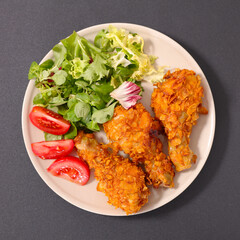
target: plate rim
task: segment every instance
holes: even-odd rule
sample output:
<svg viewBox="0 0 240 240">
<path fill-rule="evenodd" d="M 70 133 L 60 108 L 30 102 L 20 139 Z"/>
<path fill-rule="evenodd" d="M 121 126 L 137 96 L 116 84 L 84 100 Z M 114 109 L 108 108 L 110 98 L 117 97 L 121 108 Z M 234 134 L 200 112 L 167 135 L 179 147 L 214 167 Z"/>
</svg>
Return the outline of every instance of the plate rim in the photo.
<svg viewBox="0 0 240 240">
<path fill-rule="evenodd" d="M 111 25 L 121 28 L 139 28 L 144 31 L 149 31 L 153 33 L 157 36 L 157 35 L 166 40 L 179 49 L 193 62 L 194 62 L 201 72 L 206 81 L 210 96 L 209 97 L 212 101 L 212 108 L 213 112 L 212 117 L 212 126 L 211 131 L 208 151 L 206 155 L 204 162 L 200 168 L 195 170 L 193 177 L 189 181 L 185 182 L 184 187 L 179 191 L 177 195 L 163 201 L 162 204 L 151 209 L 141 211 L 131 215 L 121 214 L 104 213 L 100 211 L 93 210 L 88 208 L 86 203 L 79 206 L 77 201 L 73 198 L 70 199 L 67 193 L 58 188 L 50 181 L 48 181 L 48 177 L 40 170 L 35 162 L 31 156 L 35 156 L 32 152 L 27 139 L 27 126 L 23 123 L 25 123 L 28 115 L 27 106 L 27 101 L 30 97 L 30 91 L 34 82 L 32 81 L 29 82 L 25 92 L 22 107 L 22 114 L 21 119 L 22 131 L 25 147 L 27 151 L 29 157 L 35 169 L 42 180 L 46 183 L 49 188 L 59 196 L 69 203 L 79 208 L 87 211 L 93 213 L 108 216 L 132 216 L 136 215 L 141 214 L 155 210 L 165 205 L 173 200 L 183 193 L 194 181 L 197 177 L 205 165 L 211 151 L 215 134 L 216 124 L 216 113 L 214 100 L 212 92 L 206 76 L 197 62 L 186 49 L 181 46 L 178 42 L 163 33 L 151 28 L 142 25 L 130 23 L 112 22 L 114 23 L 106 23 L 95 25 L 90 26 L 77 31 L 78 35 L 80 32 L 82 35 L 90 33 L 95 30 L 99 28 L 106 28 Z M 47 59 L 52 52 L 51 50 L 41 59 L 40 64 Z"/>
</svg>

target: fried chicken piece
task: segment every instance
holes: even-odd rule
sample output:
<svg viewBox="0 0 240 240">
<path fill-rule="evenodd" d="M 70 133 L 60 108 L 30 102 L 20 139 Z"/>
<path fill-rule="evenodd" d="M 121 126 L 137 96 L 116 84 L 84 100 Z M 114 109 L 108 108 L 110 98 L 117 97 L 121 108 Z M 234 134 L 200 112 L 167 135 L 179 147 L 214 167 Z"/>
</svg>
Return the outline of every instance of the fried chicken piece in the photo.
<svg viewBox="0 0 240 240">
<path fill-rule="evenodd" d="M 153 90 L 152 96 L 151 105 L 158 119 L 162 122 L 168 138 L 168 145 L 170 158 L 175 166 L 177 171 L 181 171 L 190 168 L 193 162 L 194 164 L 197 157 L 189 147 L 190 135 L 192 130 L 192 126 L 195 125 L 200 113 L 207 114 L 207 109 L 202 106 L 203 89 L 200 85 L 201 83 L 200 76 L 196 76 L 194 71 L 184 69 L 182 70 L 177 70 L 173 73 L 167 72 L 164 77 L 165 82 L 156 84 L 157 88 Z"/>
<path fill-rule="evenodd" d="M 113 118 L 103 125 L 108 139 L 113 142 L 109 144 L 117 151 L 123 151 L 130 156 L 133 162 L 138 163 L 143 163 L 146 171 L 149 182 L 148 183 L 152 184 L 156 189 L 161 185 L 168 187 L 174 187 L 173 181 L 174 173 L 171 162 L 162 151 L 162 144 L 156 133 L 160 129 L 160 125 L 159 121 L 153 119 L 150 114 L 141 103 L 139 103 L 127 110 L 121 106 L 115 107 Z"/>
<path fill-rule="evenodd" d="M 126 214 L 130 214 L 138 212 L 142 206 L 148 202 L 148 197 L 150 193 L 145 183 L 145 175 L 141 168 L 137 166 L 128 159 L 122 157 L 109 151 L 107 146 L 98 143 L 95 138 L 93 134 L 84 134 L 83 132 L 79 132 L 78 136 L 75 139 L 75 145 L 77 149 L 78 155 L 84 159 L 88 163 L 89 167 L 95 169 L 95 177 L 98 182 L 97 190 L 104 193 L 109 198 L 108 202 L 117 208 L 120 208 L 126 212 Z"/>
</svg>

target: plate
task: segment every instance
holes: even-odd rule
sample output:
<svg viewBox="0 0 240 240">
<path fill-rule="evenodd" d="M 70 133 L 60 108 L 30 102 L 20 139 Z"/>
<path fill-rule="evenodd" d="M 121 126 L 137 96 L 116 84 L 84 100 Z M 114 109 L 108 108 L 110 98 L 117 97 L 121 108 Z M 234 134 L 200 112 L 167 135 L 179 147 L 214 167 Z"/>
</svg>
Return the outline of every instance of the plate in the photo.
<svg viewBox="0 0 240 240">
<path fill-rule="evenodd" d="M 175 187 L 172 189 L 161 188 L 157 189 L 151 189 L 151 194 L 149 197 L 149 201 L 137 214 L 145 213 L 160 207 L 173 200 L 185 190 L 195 179 L 203 167 L 208 157 L 213 141 L 215 129 L 215 109 L 212 94 L 206 78 L 204 74 L 196 62 L 187 51 L 176 42 L 167 36 L 155 30 L 140 25 L 121 23 L 110 23 L 89 27 L 78 32 L 79 35 L 83 36 L 87 39 L 93 41 L 94 37 L 101 30 L 107 28 L 110 24 L 120 28 L 124 28 L 131 32 L 135 32 L 142 36 L 145 42 L 144 51 L 148 54 L 158 56 L 157 65 L 170 66 L 171 69 L 178 68 L 185 68 L 193 70 L 201 76 L 204 95 L 203 104 L 209 111 L 208 115 L 201 115 L 196 126 L 193 127 L 193 131 L 191 137 L 190 147 L 197 156 L 197 162 L 190 169 L 180 173 L 176 173 L 175 180 Z M 33 98 L 39 92 L 34 86 L 34 81 L 30 81 L 25 94 L 22 111 L 22 128 L 25 145 L 29 156 L 36 170 L 41 177 L 50 188 L 61 197 L 70 203 L 82 209 L 98 214 L 116 216 L 126 216 L 125 212 L 112 206 L 107 203 L 107 198 L 103 193 L 96 191 L 97 181 L 94 179 L 93 172 L 87 185 L 81 186 L 53 176 L 47 173 L 46 169 L 52 162 L 52 160 L 42 160 L 34 155 L 31 150 L 31 143 L 45 140 L 42 132 L 31 124 L 28 116 L 33 106 Z M 153 88 L 151 84 L 143 82 L 143 86 L 145 90 L 142 100 L 143 105 L 152 113 L 150 106 L 150 99 Z M 106 141 L 104 132 L 97 133 L 97 138 Z M 41 62 L 53 57 L 51 50 Z"/>
</svg>

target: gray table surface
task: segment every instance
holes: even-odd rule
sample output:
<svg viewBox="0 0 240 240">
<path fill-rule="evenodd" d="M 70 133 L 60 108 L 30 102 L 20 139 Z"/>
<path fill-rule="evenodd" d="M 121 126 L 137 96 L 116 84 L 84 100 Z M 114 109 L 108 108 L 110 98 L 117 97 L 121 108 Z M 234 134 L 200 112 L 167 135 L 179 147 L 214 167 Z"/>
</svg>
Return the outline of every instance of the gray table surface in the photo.
<svg viewBox="0 0 240 240">
<path fill-rule="evenodd" d="M 110 1 L 105 0 L 99 1 L 62 1 L 0 0 L 0 74 L 1 78 L 0 97 L 1 134 L 0 189 L 1 210 L 0 217 L 0 239 L 146 239 L 240 239 L 240 191 L 239 116 L 240 106 L 239 51 L 240 28 L 239 1 L 146 1 Z M 77 208 L 60 198 L 44 183 L 35 170 L 26 152 L 22 136 L 21 123 L 21 111 L 24 94 L 28 83 L 27 75 L 30 64 L 34 60 L 39 62 L 48 51 L 61 39 L 69 35 L 74 30 L 79 30 L 97 24 L 111 22 L 124 22 L 140 24 L 157 30 L 173 38 L 189 51 L 203 70 L 209 82 L 216 103 L 217 125 L 214 143 L 208 161 L 200 174 L 191 186 L 175 200 L 160 208 L 151 212 L 141 215 L 129 217 L 110 217 L 94 214 Z"/>
</svg>

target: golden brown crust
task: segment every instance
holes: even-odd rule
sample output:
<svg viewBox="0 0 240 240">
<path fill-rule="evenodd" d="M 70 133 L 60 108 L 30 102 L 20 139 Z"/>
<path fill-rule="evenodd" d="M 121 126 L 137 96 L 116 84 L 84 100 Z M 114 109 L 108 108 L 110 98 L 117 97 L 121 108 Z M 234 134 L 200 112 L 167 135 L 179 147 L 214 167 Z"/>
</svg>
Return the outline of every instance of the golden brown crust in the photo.
<svg viewBox="0 0 240 240">
<path fill-rule="evenodd" d="M 171 159 L 175 166 L 178 172 L 191 167 L 191 164 L 195 162 L 197 157 L 193 153 L 189 147 L 190 135 L 192 130 L 192 126 L 195 125 L 200 113 L 208 114 L 206 108 L 202 107 L 203 88 L 201 86 L 200 76 L 197 76 L 194 71 L 184 69 L 182 70 L 178 70 L 172 73 L 168 72 L 164 77 L 166 80 L 165 82 L 156 84 L 157 88 L 153 92 L 151 105 L 158 119 L 162 122 L 169 141 L 169 154 Z"/>
<path fill-rule="evenodd" d="M 108 198 L 108 202 L 117 208 L 123 209 L 126 213 L 126 214 L 130 214 L 138 212 L 142 206 L 148 202 L 148 197 L 150 193 L 145 183 L 145 175 L 141 168 L 137 167 L 135 164 L 130 162 L 129 160 L 108 151 L 108 146 L 103 145 L 98 143 L 95 139 L 93 134 L 84 134 L 83 132 L 79 132 L 78 136 L 75 139 L 75 145 L 77 149 L 78 155 L 82 157 L 89 165 L 89 167 L 95 169 L 95 177 L 98 182 L 97 190 L 103 192 Z"/>
<path fill-rule="evenodd" d="M 141 103 L 139 103 L 128 110 L 125 109 L 121 106 L 116 107 L 114 111 L 114 115 L 111 120 L 104 124 L 104 129 L 108 138 L 112 141 L 110 144 L 116 151 L 123 151 L 130 156 L 135 163 L 143 163 L 148 176 L 149 182 L 153 184 L 153 186 L 157 188 L 161 185 L 169 187 L 173 187 L 173 181 L 174 171 L 171 162 L 162 151 L 162 144 L 160 140 L 156 135 L 161 128 L 160 124 L 155 118 L 154 120 Z"/>
</svg>

